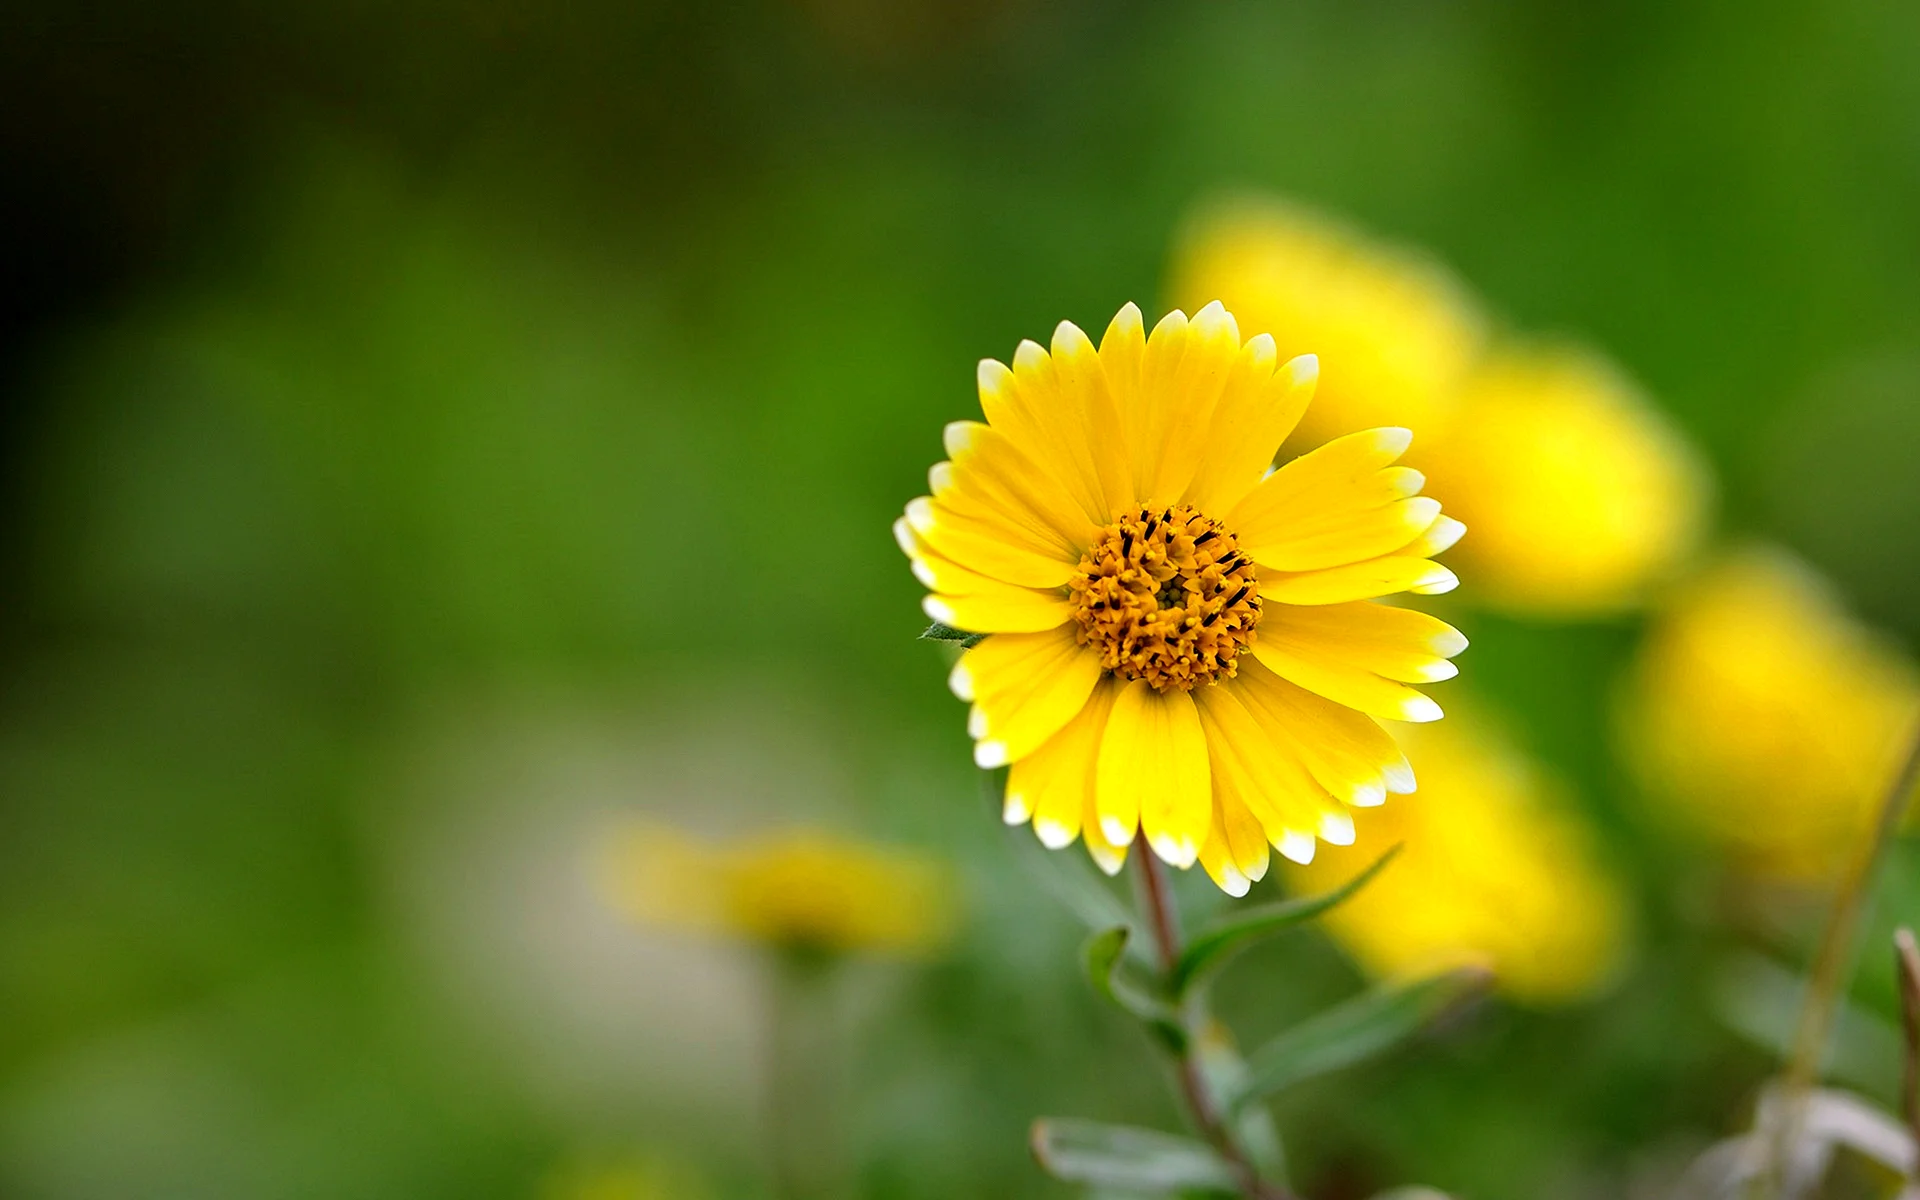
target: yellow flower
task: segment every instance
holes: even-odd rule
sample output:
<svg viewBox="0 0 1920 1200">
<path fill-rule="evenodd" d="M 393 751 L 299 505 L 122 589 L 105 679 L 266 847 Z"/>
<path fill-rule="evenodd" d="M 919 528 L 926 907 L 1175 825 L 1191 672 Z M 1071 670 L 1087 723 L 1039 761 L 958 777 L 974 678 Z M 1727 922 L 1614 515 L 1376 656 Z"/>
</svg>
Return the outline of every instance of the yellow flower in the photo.
<svg viewBox="0 0 1920 1200">
<path fill-rule="evenodd" d="M 1854 621 L 1813 572 L 1777 550 L 1747 550 L 1719 563 L 1678 590 L 1656 620 L 1640 651 L 1625 716 L 1634 760 L 1665 812 L 1689 829 L 1726 845 L 1758 873 L 1802 879 L 1829 874 L 1859 845 L 1920 711 L 1920 685 L 1909 662 Z"/>
<path fill-rule="evenodd" d="M 1565 351 L 1491 355 L 1468 384 L 1460 421 L 1427 459 L 1428 474 L 1476 535 L 1462 551 L 1461 565 L 1474 578 L 1476 599 L 1522 612 L 1587 616 L 1626 607 L 1693 552 L 1699 539 L 1707 491 L 1704 471 L 1683 439 L 1616 371 L 1595 357 Z"/>
<path fill-rule="evenodd" d="M 1490 724 L 1457 714 L 1444 725 L 1408 731 L 1402 742 L 1422 762 L 1419 791 L 1360 818 L 1360 833 L 1370 847 L 1402 846 L 1401 852 L 1370 884 L 1322 918 L 1331 933 L 1371 974 L 1403 979 L 1466 963 L 1488 966 L 1507 995 L 1531 1003 L 1563 1002 L 1589 994 L 1605 981 L 1621 956 L 1626 921 L 1620 888 L 1600 868 L 1585 825 L 1555 803 L 1554 793 L 1534 765 L 1514 751 Z M 1289 885 L 1312 891 L 1332 888 L 1355 876 L 1378 849 L 1362 854 L 1350 850 L 1289 871 Z"/>
<path fill-rule="evenodd" d="M 702 1200 L 712 1194 L 699 1175 L 684 1165 L 650 1155 L 636 1155 L 618 1159 L 586 1161 L 567 1164 L 550 1173 L 541 1187 L 541 1200 Z"/>
<path fill-rule="evenodd" d="M 618 908 L 644 922 L 741 936 L 780 946 L 802 949 L 916 954 L 936 948 L 949 936 L 954 917 L 950 881 L 938 866 L 920 857 L 810 831 L 787 832 L 731 845 L 711 845 L 669 828 L 646 825 L 619 840 L 607 864 L 607 888 Z"/>
<path fill-rule="evenodd" d="M 1328 364 L 1319 396 L 1296 436 L 1314 441 L 1382 422 L 1419 428 L 1423 443 L 1414 461 L 1474 535 L 1458 564 L 1474 579 L 1474 599 L 1522 612 L 1559 616 L 1594 615 L 1627 606 L 1693 550 L 1709 493 L 1705 471 L 1679 433 L 1614 370 L 1593 355 L 1490 349 L 1477 304 L 1451 276 L 1433 264 L 1287 206 L 1243 204 L 1202 217 L 1177 255 L 1173 274 L 1177 297 L 1219 297 L 1256 327 L 1272 329 L 1282 352 L 1315 348 Z"/>
<path fill-rule="evenodd" d="M 1252 328 L 1271 330 L 1282 356 L 1315 351 L 1327 367 L 1312 410 L 1302 420 L 1295 440 L 1308 446 L 1364 428 L 1390 424 L 1418 429 L 1425 442 L 1439 436 L 1453 423 L 1460 385 L 1481 352 L 1484 322 L 1464 289 L 1443 267 L 1408 250 L 1378 245 L 1336 223 L 1284 204 L 1246 201 L 1213 209 L 1194 222 L 1176 255 L 1172 293 L 1186 303 L 1218 298 Z"/>
<path fill-rule="evenodd" d="M 1123 307 L 1096 348 L 1081 330 L 1063 321 L 1048 350 L 1023 341 L 1010 368 L 988 359 L 979 366 L 979 392 L 988 423 L 957 422 L 946 427 L 947 460 L 930 471 L 932 496 L 914 500 L 894 530 L 930 594 L 924 605 L 935 621 L 989 636 L 960 657 L 950 684 L 972 706 L 969 725 L 980 767 L 1010 765 L 1004 814 L 1056 849 L 1081 836 L 1102 868 L 1117 871 L 1137 831 L 1163 860 L 1183 868 L 1199 860 L 1223 890 L 1240 895 L 1267 871 L 1269 843 L 1295 860 L 1311 859 L 1316 838 L 1344 844 L 1354 837 L 1349 808 L 1371 806 L 1414 785 L 1409 765 L 1375 718 L 1429 722 L 1440 708 L 1408 684 L 1448 679 L 1465 638 L 1435 617 L 1372 602 L 1388 593 L 1448 591 L 1457 580 L 1429 557 L 1453 543 L 1463 529 L 1420 492 L 1423 476 L 1395 463 L 1412 436 L 1393 427 L 1350 434 L 1268 472 L 1273 455 L 1307 407 L 1318 371 L 1311 355 L 1280 364 L 1273 338 L 1263 334 L 1243 342 L 1234 318 L 1214 302 L 1191 319 L 1175 310 L 1147 334 L 1137 307 Z"/>
</svg>

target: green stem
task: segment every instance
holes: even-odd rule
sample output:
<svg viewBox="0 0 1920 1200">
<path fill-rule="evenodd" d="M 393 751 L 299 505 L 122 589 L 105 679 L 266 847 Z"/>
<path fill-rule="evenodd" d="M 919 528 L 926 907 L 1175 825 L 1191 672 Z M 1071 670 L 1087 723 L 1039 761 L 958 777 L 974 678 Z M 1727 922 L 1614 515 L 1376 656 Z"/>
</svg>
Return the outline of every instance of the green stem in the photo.
<svg viewBox="0 0 1920 1200">
<path fill-rule="evenodd" d="M 1181 1008 L 1181 1018 L 1186 1034 L 1174 1065 L 1182 1098 L 1195 1127 L 1227 1163 L 1247 1200 L 1296 1200 L 1287 1189 L 1263 1180 L 1225 1119 L 1204 1075 L 1198 1049 L 1209 1020 L 1199 988 Z M 1163 971 L 1170 978 L 1179 960 L 1182 945 L 1177 912 L 1163 867 L 1142 836 L 1137 836 L 1132 851 L 1138 893 L 1157 947 Z"/>
<path fill-rule="evenodd" d="M 768 1136 L 775 1195 L 782 1200 L 821 1200 L 835 1194 L 837 1136 L 830 1054 L 822 1052 L 823 1013 L 833 963 L 821 953 L 803 948 L 776 947 L 769 959 L 767 1070 Z"/>
</svg>

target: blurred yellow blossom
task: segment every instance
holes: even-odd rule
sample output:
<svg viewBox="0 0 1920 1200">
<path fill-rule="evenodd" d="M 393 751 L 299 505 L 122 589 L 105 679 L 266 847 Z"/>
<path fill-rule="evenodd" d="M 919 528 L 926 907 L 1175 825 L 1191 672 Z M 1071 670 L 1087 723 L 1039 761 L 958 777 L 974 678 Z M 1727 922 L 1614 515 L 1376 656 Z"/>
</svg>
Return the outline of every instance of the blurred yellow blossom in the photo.
<svg viewBox="0 0 1920 1200">
<path fill-rule="evenodd" d="M 617 840 L 606 864 L 609 892 L 618 908 L 641 922 L 738 936 L 793 949 L 913 955 L 935 950 L 949 938 L 956 913 L 951 879 L 941 866 L 921 856 L 810 830 L 789 831 L 726 844 L 709 843 L 665 826 L 643 825 Z"/>
<path fill-rule="evenodd" d="M 1283 203 L 1246 200 L 1209 209 L 1191 224 L 1174 260 L 1172 290 L 1176 301 L 1194 310 L 1215 299 L 1237 314 L 1245 328 L 1271 332 L 1281 361 L 1308 351 L 1320 356 L 1321 376 L 1315 401 L 1300 421 L 1288 449 L 1314 446 L 1337 436 L 1379 426 L 1414 427 L 1425 440 L 1441 437 L 1452 423 L 1460 385 L 1481 351 L 1484 323 L 1466 291 L 1445 268 L 1410 251 L 1376 244 L 1335 222 Z"/>
<path fill-rule="evenodd" d="M 1839 866 L 1870 825 L 1876 801 L 1920 712 L 1920 682 L 1906 659 L 1848 616 L 1838 599 L 1810 569 L 1776 549 L 1747 549 L 1720 562 L 1678 590 L 1657 617 L 1643 644 L 1623 714 L 1634 760 L 1665 812 L 1690 829 L 1727 845 L 1755 872 L 1791 878 L 1823 877 Z"/>
<path fill-rule="evenodd" d="M 1706 471 L 1677 430 L 1605 361 L 1591 354 L 1503 350 L 1486 337 L 1481 305 L 1454 277 L 1432 262 L 1284 204 L 1245 202 L 1204 212 L 1175 253 L 1174 296 L 1193 305 L 1221 299 L 1251 327 L 1271 331 L 1283 356 L 1309 348 L 1320 356 L 1319 393 L 1281 459 L 1330 436 L 1385 423 L 1419 428 L 1423 445 L 1408 458 L 1471 533 L 1458 559 L 1475 585 L 1474 600 L 1519 612 L 1562 617 L 1596 615 L 1631 605 L 1694 548 L 1701 530 L 1709 490 Z"/>
<path fill-rule="evenodd" d="M 713 1194 L 701 1177 L 687 1166 L 649 1155 L 634 1155 L 610 1160 L 598 1160 L 566 1164 L 550 1173 L 540 1189 L 541 1200 L 705 1200 Z"/>
<path fill-rule="evenodd" d="M 1699 543 L 1708 491 L 1706 472 L 1679 433 L 1610 365 L 1589 353 L 1545 350 L 1490 355 L 1472 375 L 1451 434 L 1423 460 L 1432 486 L 1442 492 L 1471 533 L 1457 552 L 1482 601 L 1517 611 L 1568 616 L 1616 611 L 1637 602 L 1650 584 L 1671 573 Z"/>
<path fill-rule="evenodd" d="M 1328 890 L 1352 878 L 1383 848 L 1399 843 L 1402 851 L 1369 885 L 1323 918 L 1331 934 L 1372 974 L 1401 979 L 1469 963 L 1492 969 L 1501 990 L 1519 1001 L 1542 1004 L 1570 1001 L 1591 993 L 1607 980 L 1623 951 L 1628 918 L 1619 885 L 1601 867 L 1587 827 L 1563 807 L 1538 767 L 1510 747 L 1485 717 L 1457 711 L 1449 722 L 1399 731 L 1409 754 L 1420 764 L 1418 790 L 1358 816 L 1359 848 L 1331 850 L 1309 865 L 1289 868 L 1288 886 L 1301 891 Z"/>
</svg>

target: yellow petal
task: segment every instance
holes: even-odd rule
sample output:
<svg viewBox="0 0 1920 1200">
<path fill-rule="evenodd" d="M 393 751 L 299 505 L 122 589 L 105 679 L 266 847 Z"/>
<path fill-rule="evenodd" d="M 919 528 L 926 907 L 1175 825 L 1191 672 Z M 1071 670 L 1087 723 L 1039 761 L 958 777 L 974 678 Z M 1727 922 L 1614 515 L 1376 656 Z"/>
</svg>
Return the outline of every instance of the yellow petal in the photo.
<svg viewBox="0 0 1920 1200">
<path fill-rule="evenodd" d="M 1098 351 L 1122 433 L 1122 444 L 1128 455 L 1128 478 L 1134 478 L 1133 448 L 1144 444 L 1147 418 L 1143 386 L 1143 372 L 1146 338 L 1141 311 L 1130 301 L 1120 309 L 1103 335 Z"/>
<path fill-rule="evenodd" d="M 1405 794 L 1414 791 L 1415 779 L 1406 757 L 1392 737 L 1368 715 L 1321 697 L 1277 676 L 1256 660 L 1243 659 L 1232 687 L 1252 715 L 1305 766 L 1316 782 L 1336 799 L 1355 807 L 1375 807 L 1385 802 L 1388 793 Z"/>
<path fill-rule="evenodd" d="M 989 634 L 1038 632 L 1052 629 L 1073 620 L 1070 601 L 1060 593 L 1003 585 L 991 589 L 974 594 L 931 594 L 922 599 L 923 610 L 931 620 L 968 632 Z"/>
<path fill-rule="evenodd" d="M 1042 469 L 1068 495 L 1086 519 L 1099 526 L 1108 522 L 1098 483 L 1079 428 L 1079 418 L 1063 404 L 1054 370 L 1045 350 L 1028 340 L 1018 346 L 1013 369 L 988 358 L 978 365 L 979 398 L 989 426 L 1005 435 L 1026 459 Z"/>
<path fill-rule="evenodd" d="M 1199 690 L 1197 694 L 1218 789 L 1241 804 L 1259 823 L 1268 841 L 1277 847 L 1287 844 L 1290 835 L 1304 834 L 1310 839 L 1324 813 L 1335 810 L 1334 801 L 1271 731 L 1270 724 L 1256 717 L 1238 680 Z"/>
<path fill-rule="evenodd" d="M 1053 588 L 1066 586 L 1078 563 L 1068 562 L 1003 537 L 998 529 L 963 517 L 925 496 L 908 503 L 905 517 L 913 533 L 940 556 L 976 574 L 1026 587 Z"/>
<path fill-rule="evenodd" d="M 995 490 L 977 473 L 960 474 L 949 462 L 940 462 L 929 470 L 931 502 L 936 518 L 967 526 L 980 534 L 1053 560 L 1077 562 L 1083 548 L 1074 545 L 1026 508 L 1003 493 Z"/>
<path fill-rule="evenodd" d="M 1211 796 L 1207 744 L 1192 697 L 1182 692 L 1157 693 L 1143 680 L 1127 684 L 1116 699 L 1100 749 L 1097 772 L 1097 807 L 1108 841 L 1115 842 L 1137 822 L 1154 852 L 1168 863 L 1183 868 L 1193 865 L 1205 840 L 1211 815 Z"/>
<path fill-rule="evenodd" d="M 1063 402 L 1077 414 L 1106 520 L 1111 521 L 1136 506 L 1124 426 L 1100 356 L 1084 332 L 1070 322 L 1062 321 L 1056 328 L 1052 342 L 1053 360 Z"/>
<path fill-rule="evenodd" d="M 1254 488 L 1226 519 L 1260 565 L 1284 571 L 1316 570 L 1366 560 L 1397 550 L 1425 532 L 1439 515 L 1439 502 L 1416 496 L 1425 480 L 1419 471 L 1387 465 L 1405 449 L 1411 436 L 1405 430 L 1383 429 L 1348 435 L 1284 465 Z"/>
<path fill-rule="evenodd" d="M 1422 594 L 1439 594 L 1458 586 L 1458 579 L 1451 570 L 1430 560 L 1400 555 L 1390 555 L 1361 562 L 1316 571 L 1293 573 L 1262 571 L 1259 576 L 1259 589 L 1263 600 L 1281 604 L 1304 605 L 1332 604 L 1374 598 L 1406 591 Z"/>
<path fill-rule="evenodd" d="M 1217 402 L 1230 377 L 1241 348 L 1238 329 L 1233 319 L 1218 302 L 1212 302 L 1188 322 L 1176 310 L 1156 328 L 1148 342 L 1143 370 L 1147 417 L 1144 445 L 1133 446 L 1137 491 L 1143 503 L 1154 508 L 1174 502 L 1184 493 L 1202 459 Z"/>
<path fill-rule="evenodd" d="M 1281 645 L 1262 640 L 1254 644 L 1253 651 L 1258 661 L 1278 675 L 1324 697 L 1378 718 L 1420 722 L 1435 721 L 1443 715 L 1437 704 L 1420 692 L 1343 661 L 1329 652 L 1295 645 Z"/>
<path fill-rule="evenodd" d="M 1109 679 L 1099 682 L 1083 707 L 1065 726 L 1031 754 L 1014 762 L 1009 773 L 1006 792 L 1008 810 L 1029 814 L 1038 839 L 1050 848 L 1061 848 L 1072 842 L 1081 830 L 1081 824 L 1092 803 L 1098 749 L 1118 685 Z"/>
<path fill-rule="evenodd" d="M 1263 477 L 1278 450 L 1310 402 L 1318 379 L 1318 360 L 1310 353 L 1290 360 L 1276 372 L 1274 342 L 1269 334 L 1260 334 L 1245 344 L 1215 410 L 1205 452 L 1186 493 L 1186 500 L 1204 512 L 1229 513 Z"/>
<path fill-rule="evenodd" d="M 1318 606 L 1268 606 L 1258 632 L 1259 641 L 1291 653 L 1329 657 L 1399 682 L 1424 683 L 1450 679 L 1459 673 L 1448 659 L 1464 650 L 1468 642 L 1457 629 L 1427 614 L 1368 601 Z"/>
<path fill-rule="evenodd" d="M 955 693 L 973 701 L 970 729 L 976 739 L 975 756 L 977 764 L 989 768 L 1015 762 L 1034 751 L 1081 710 L 1101 675 L 1097 657 L 1077 644 L 1073 627 L 1064 626 L 1048 632 L 995 634 L 964 653 L 949 679 Z"/>
<path fill-rule="evenodd" d="M 1011 440 L 986 424 L 965 421 L 949 423 L 944 432 L 944 442 L 954 467 L 955 477 L 963 485 L 977 481 L 980 489 L 1021 508 L 1078 553 L 1090 542 L 1099 530 L 1053 477 L 1021 453 Z"/>
</svg>

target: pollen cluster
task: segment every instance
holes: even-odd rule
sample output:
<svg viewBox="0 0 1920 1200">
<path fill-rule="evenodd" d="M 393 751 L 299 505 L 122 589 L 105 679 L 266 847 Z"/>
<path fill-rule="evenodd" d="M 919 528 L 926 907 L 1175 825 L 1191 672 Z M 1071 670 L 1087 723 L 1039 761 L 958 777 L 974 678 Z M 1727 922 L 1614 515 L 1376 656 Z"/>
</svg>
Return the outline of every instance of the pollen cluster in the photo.
<svg viewBox="0 0 1920 1200">
<path fill-rule="evenodd" d="M 1105 670 L 1125 680 L 1144 680 L 1158 692 L 1185 691 L 1235 675 L 1235 658 L 1250 645 L 1262 612 L 1254 565 L 1238 548 L 1232 533 L 1188 505 L 1156 510 L 1142 508 L 1105 528 L 1084 554 L 1069 584 L 1079 643 L 1096 651 Z"/>
</svg>

